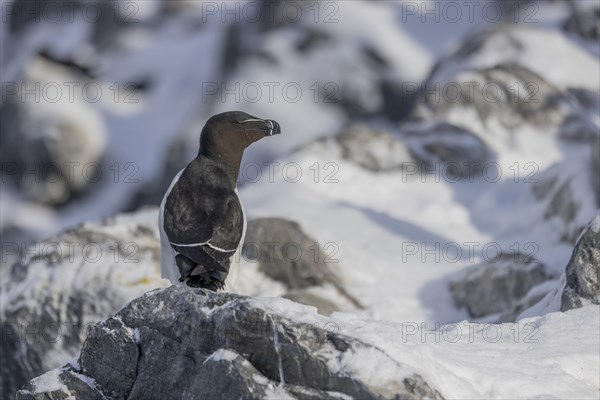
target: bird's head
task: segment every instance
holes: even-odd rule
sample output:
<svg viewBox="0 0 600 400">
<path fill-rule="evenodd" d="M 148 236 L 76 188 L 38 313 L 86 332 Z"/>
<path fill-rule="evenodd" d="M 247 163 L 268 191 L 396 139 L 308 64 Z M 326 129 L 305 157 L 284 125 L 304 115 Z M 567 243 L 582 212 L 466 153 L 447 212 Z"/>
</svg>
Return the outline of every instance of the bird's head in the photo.
<svg viewBox="0 0 600 400">
<path fill-rule="evenodd" d="M 280 134 L 281 130 L 280 126 L 276 121 L 268 119 L 262 119 L 240 111 L 234 111 L 230 112 L 226 112 L 212 116 L 206 123 L 201 134 L 200 144 L 201 152 L 203 147 L 206 149 L 211 148 L 213 152 L 231 152 L 241 152 L 253 143 L 265 137 Z"/>
</svg>

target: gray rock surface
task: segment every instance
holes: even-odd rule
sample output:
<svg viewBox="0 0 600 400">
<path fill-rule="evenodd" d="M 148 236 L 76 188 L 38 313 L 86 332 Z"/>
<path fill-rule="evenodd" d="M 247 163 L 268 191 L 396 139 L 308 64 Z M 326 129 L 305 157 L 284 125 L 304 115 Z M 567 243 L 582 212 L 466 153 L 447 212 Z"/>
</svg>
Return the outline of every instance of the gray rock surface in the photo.
<svg viewBox="0 0 600 400">
<path fill-rule="evenodd" d="M 591 174 L 593 182 L 593 187 L 597 196 L 598 205 L 600 208 L 600 138 L 592 143 L 592 161 L 591 165 L 592 169 L 592 173 Z"/>
<path fill-rule="evenodd" d="M 597 106 L 589 107 L 598 103 L 599 95 L 597 86 L 583 84 L 576 79 L 557 80 L 557 76 L 577 77 L 577 72 L 565 60 L 571 58 L 585 60 L 580 63 L 581 75 L 593 69 L 593 59 L 580 47 L 559 32 L 549 33 L 545 40 L 557 42 L 564 54 L 556 58 L 555 53 L 544 51 L 538 44 L 545 32 L 531 27 L 498 25 L 493 28 L 469 36 L 455 52 L 439 61 L 424 84 L 413 112 L 414 118 L 431 122 L 448 122 L 463 127 L 490 144 L 510 146 L 527 146 L 529 142 L 520 143 L 520 138 L 533 130 L 545 135 L 554 135 L 565 139 L 578 141 L 587 140 L 597 135 L 597 127 L 594 122 Z M 544 66 L 553 64 L 551 71 Z"/>
<path fill-rule="evenodd" d="M 316 240 L 308 236 L 296 222 L 280 218 L 260 218 L 249 221 L 244 246 L 244 251 L 247 259 L 257 259 L 259 263 L 259 269 L 268 276 L 283 283 L 291 289 L 303 288 L 328 283 L 340 285 L 340 277 L 333 271 L 334 266 L 330 263 Z"/>
<path fill-rule="evenodd" d="M 31 378 L 62 364 L 76 355 L 91 325 L 110 316 L 130 300 L 151 289 L 166 285 L 160 278 L 160 264 L 156 209 L 149 209 L 138 213 L 115 216 L 100 223 L 88 223 L 34 245 L 28 244 L 26 248 L 33 252 L 25 256 L 19 256 L 17 262 L 2 269 L 0 283 L 0 318 L 2 322 L 2 333 L 0 347 L 3 360 L 0 366 L 1 397 L 12 398 L 17 390 Z M 14 251 L 23 243 L 4 243 L 6 251 Z"/>
<path fill-rule="evenodd" d="M 323 298 L 315 293 L 309 293 L 302 290 L 313 287 L 329 285 L 333 287 L 356 307 L 362 307 L 359 302 L 346 291 L 338 272 L 339 267 L 335 258 L 328 256 L 323 250 L 324 244 L 320 244 L 304 232 L 298 223 L 281 218 L 260 218 L 249 221 L 244 246 L 244 255 L 246 260 L 257 262 L 259 270 L 270 278 L 282 283 L 287 287 L 289 292 L 285 297 L 310 305 L 316 306 L 319 310 L 330 311 L 333 305 L 331 301 Z M 335 306 L 338 311 L 340 306 Z"/>
<path fill-rule="evenodd" d="M 579 308 L 586 304 L 600 304 L 600 212 L 598 212 L 595 217 L 584 231 L 578 240 L 566 268 L 566 285 L 562 297 L 561 311 L 566 311 L 575 308 Z"/>
<path fill-rule="evenodd" d="M 318 312 L 323 315 L 329 315 L 336 311 L 340 311 L 340 308 L 335 302 L 311 292 L 305 289 L 297 289 L 286 292 L 283 297 L 298 303 L 309 305 L 316 307 Z"/>
<path fill-rule="evenodd" d="M 480 120 L 483 128 L 494 129 L 493 124 L 498 122 L 507 130 L 526 124 L 531 124 L 537 126 L 556 126 L 564 119 L 561 107 L 561 101 L 566 101 L 562 97 L 561 91 L 542 77 L 523 66 L 516 63 L 505 63 L 490 67 L 484 67 L 474 70 L 466 67 L 453 71 L 453 75 L 447 79 L 462 90 L 456 94 L 452 90 L 452 86 L 447 86 L 448 91 L 434 90 L 424 95 L 424 101 L 417 110 L 419 116 L 433 116 L 438 117 L 459 109 L 463 112 L 473 112 Z M 442 85 L 448 83 L 432 80 L 440 78 L 434 75 L 425 85 L 426 88 L 434 88 L 436 83 Z M 469 89 L 464 85 L 468 82 L 474 88 L 494 88 L 486 90 Z M 458 93 L 462 94 L 456 101 Z"/>
<path fill-rule="evenodd" d="M 597 5 L 592 8 L 580 8 L 573 13 L 564 24 L 564 28 L 565 30 L 576 34 L 585 39 L 591 40 L 600 41 L 600 6 Z"/>
<path fill-rule="evenodd" d="M 386 171 L 403 168 L 404 163 L 411 162 L 412 159 L 405 145 L 395 136 L 383 129 L 376 130 L 365 125 L 354 124 L 342 133 L 334 138 L 339 144 L 342 150 L 342 154 L 343 158 L 354 162 L 369 170 L 377 172 L 382 171 Z"/>
<path fill-rule="evenodd" d="M 269 309 L 257 300 L 226 293 L 217 293 L 177 285 L 147 293 L 132 302 L 113 317 L 95 326 L 83 345 L 78 363 L 50 372 L 44 385 L 32 381 L 17 394 L 17 399 L 61 398 L 86 391 L 80 398 L 148 399 L 249 398 L 335 399 L 344 395 L 362 399 L 442 399 L 441 395 L 418 375 L 412 374 L 405 378 L 391 379 L 390 371 L 397 371 L 398 377 L 405 376 L 402 365 L 377 348 L 350 337 L 310 324 L 294 321 L 279 308 Z M 368 378 L 370 372 L 359 369 L 359 357 L 368 353 L 386 373 L 376 379 Z M 86 389 L 81 382 L 93 382 Z"/>
<path fill-rule="evenodd" d="M 422 124 L 408 128 L 406 142 L 413 158 L 422 169 L 434 171 L 445 171 L 442 175 L 454 178 L 472 178 L 480 175 L 486 164 L 495 161 L 495 155 L 482 140 L 467 130 L 448 123 L 440 123 L 436 124 Z"/>
<path fill-rule="evenodd" d="M 382 172 L 403 169 L 408 162 L 412 164 L 413 160 L 400 134 L 393 134 L 391 127 L 380 127 L 363 123 L 352 123 L 335 136 L 320 139 L 304 148 L 310 151 L 317 151 L 321 148 L 331 148 L 336 150 L 342 158 L 373 172 Z"/>
<path fill-rule="evenodd" d="M 555 222 L 554 228 L 559 236 L 560 240 L 574 245 L 581 232 L 589 222 L 589 216 L 594 214 L 599 205 L 600 197 L 598 190 L 598 172 L 594 168 L 596 163 L 592 149 L 586 148 L 587 152 L 582 152 L 579 163 L 574 163 L 569 159 L 556 163 L 538 174 L 532 175 L 531 188 L 533 194 L 540 203 L 535 212 L 541 212 L 540 219 Z"/>
<path fill-rule="evenodd" d="M 453 276 L 450 282 L 450 292 L 457 306 L 466 308 L 471 317 L 478 318 L 499 314 L 503 317 L 498 322 L 504 322 L 511 319 L 509 315 L 518 315 L 519 311 L 535 303 L 540 297 L 531 298 L 528 304 L 522 304 L 521 300 L 525 298 L 529 291 L 536 286 L 552 278 L 546 271 L 544 265 L 532 258 L 521 253 L 501 254 L 497 259 L 495 259 L 466 269 Z"/>
<path fill-rule="evenodd" d="M 70 99 L 66 96 L 60 96 L 56 99 L 49 95 L 40 97 L 35 101 L 23 101 L 27 99 L 24 88 L 63 82 L 71 82 L 83 85 L 86 81 L 63 66 L 41 56 L 33 57 L 23 78 L 26 84 L 10 97 L 7 106 L 1 109 L 1 129 L 0 138 L 3 143 L 0 153 L 3 159 L 4 178 L 22 191 L 28 199 L 42 204 L 59 205 L 67 202 L 91 187 L 102 179 L 102 163 L 108 135 L 102 116 L 91 104 L 83 99 L 79 92 Z"/>
</svg>

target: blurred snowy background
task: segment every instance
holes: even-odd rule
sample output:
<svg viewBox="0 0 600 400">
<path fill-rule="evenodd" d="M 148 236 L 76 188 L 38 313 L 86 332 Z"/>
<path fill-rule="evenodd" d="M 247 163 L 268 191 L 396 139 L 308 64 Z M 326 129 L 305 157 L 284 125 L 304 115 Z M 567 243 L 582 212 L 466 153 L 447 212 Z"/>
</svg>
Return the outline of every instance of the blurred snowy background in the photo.
<svg viewBox="0 0 600 400">
<path fill-rule="evenodd" d="M 311 143 L 318 137 L 336 135 L 356 121 L 393 134 L 406 133 L 405 123 L 415 117 L 414 104 L 423 102 L 433 120 L 446 120 L 466 129 L 483 140 L 486 148 L 502 158 L 499 147 L 528 156 L 520 161 L 537 164 L 518 174 L 540 173 L 565 153 L 554 139 L 565 135 L 555 131 L 563 126 L 597 124 L 597 7 L 596 1 L 502 2 L 453 3 L 392 1 L 321 3 L 235 2 L 231 4 L 207 1 L 73 2 L 3 1 L 2 6 L 2 238 L 39 239 L 83 221 L 158 202 L 173 174 L 195 156 L 200 128 L 209 116 L 225 110 L 239 109 L 278 120 L 284 128 L 285 136 L 253 147 L 244 158 L 246 163 L 258 162 L 262 171 L 247 165 L 241 179 L 255 180 L 258 172 L 267 177 L 269 169 L 261 163 L 284 157 L 293 149 Z M 549 95 L 591 110 L 583 122 L 570 117 L 566 125 L 545 101 Z M 540 125 L 542 137 L 514 133 L 519 127 Z M 481 82 L 474 101 L 467 100 L 471 87 L 463 82 Z M 417 89 L 433 90 L 432 108 Z M 502 82 L 486 90 L 490 101 L 480 98 L 486 82 Z M 459 82 L 462 99 L 457 101 L 456 87 L 447 83 Z M 511 93 L 525 99 L 511 105 Z M 491 124 L 488 114 L 503 121 Z M 504 170 L 503 180 L 515 171 Z"/>
<path fill-rule="evenodd" d="M 201 127 L 212 114 L 239 109 L 280 123 L 283 135 L 259 142 L 245 153 L 239 191 L 250 218 L 281 217 L 296 221 L 335 263 L 345 289 L 336 295 L 328 291 L 326 282 L 304 302 L 325 304 L 332 310 L 353 310 L 359 300 L 358 316 L 379 320 L 446 323 L 464 320 L 506 322 L 559 310 L 566 266 L 578 236 L 599 208 L 600 44 L 600 5 L 593 0 L 439 2 L 435 1 L 150 1 L 18 1 L 2 1 L 0 78 L 2 83 L 0 217 L 4 309 L 22 290 L 32 290 L 9 265 L 41 250 L 32 244 L 84 222 L 157 205 L 175 173 L 196 156 Z M 280 296 L 290 288 L 258 271 L 255 263 L 243 263 L 238 292 L 258 296 Z M 126 287 L 109 308 L 89 318 L 103 319 L 132 297 L 161 284 L 154 268 L 112 284 Z M 57 355 L 44 348 L 35 368 L 24 366 L 26 379 L 61 362 L 80 342 Z M 453 393 L 515 395 L 498 384 L 487 391 L 462 387 Z M 156 211 L 141 212 L 141 225 L 153 234 Z M 587 377 L 577 396 L 594 386 L 594 378 Z M 67 278 L 83 286 L 82 276 Z M 25 305 L 12 307 L 13 318 Z M 537 388 L 549 383 L 540 378 Z M 117 236 L 122 230 L 106 231 Z"/>
</svg>

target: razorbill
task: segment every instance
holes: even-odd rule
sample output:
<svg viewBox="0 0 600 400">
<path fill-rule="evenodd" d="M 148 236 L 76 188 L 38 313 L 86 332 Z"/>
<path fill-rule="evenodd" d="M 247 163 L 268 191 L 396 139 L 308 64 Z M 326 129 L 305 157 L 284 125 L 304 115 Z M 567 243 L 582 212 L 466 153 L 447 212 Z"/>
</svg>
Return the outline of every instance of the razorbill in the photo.
<svg viewBox="0 0 600 400">
<path fill-rule="evenodd" d="M 248 146 L 264 137 L 281 133 L 279 124 L 272 120 L 258 118 L 243 112 L 236 111 L 217 114 L 209 119 L 202 130 L 200 138 L 200 149 L 197 157 L 175 176 L 161 203 L 159 218 L 161 242 L 161 275 L 173 283 L 184 282 L 189 286 L 206 288 L 212 290 L 223 289 L 233 260 L 238 260 L 246 229 L 246 221 L 242 205 L 238 197 L 236 188 L 243 152 Z"/>
</svg>

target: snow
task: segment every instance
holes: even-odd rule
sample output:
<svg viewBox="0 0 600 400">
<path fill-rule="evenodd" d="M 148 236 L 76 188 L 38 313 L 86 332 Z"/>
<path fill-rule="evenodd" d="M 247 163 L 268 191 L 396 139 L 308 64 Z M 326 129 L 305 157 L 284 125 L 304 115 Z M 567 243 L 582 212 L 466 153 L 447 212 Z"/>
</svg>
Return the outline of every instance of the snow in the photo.
<svg viewBox="0 0 600 400">
<path fill-rule="evenodd" d="M 266 390 L 265 397 L 266 400 L 294 400 L 294 398 L 289 395 L 285 390 L 277 386 L 276 386 Z"/>
<path fill-rule="evenodd" d="M 590 230 L 591 228 L 593 232 L 596 233 L 600 232 L 600 212 L 597 212 L 597 213 L 590 225 Z"/>
<path fill-rule="evenodd" d="M 500 64 L 513 62 L 526 67 L 561 88 L 585 88 L 596 92 L 600 84 L 600 77 L 598 73 L 598 59 L 580 46 L 576 46 L 561 32 L 555 29 L 543 29 L 538 27 L 520 26 L 512 26 L 509 31 L 502 34 L 495 34 L 489 39 L 485 41 L 485 45 L 470 57 L 454 60 L 456 66 L 478 68 L 492 67 Z M 446 65 L 442 76 L 436 73 L 434 81 L 439 82 L 445 82 L 452 79 L 456 71 Z M 548 41 L 552 43 L 551 47 L 547 46 Z"/>
<path fill-rule="evenodd" d="M 216 362 L 221 361 L 232 361 L 239 357 L 238 354 L 233 351 L 225 349 L 218 349 L 209 356 L 204 362 L 205 363 L 211 360 Z"/>
<path fill-rule="evenodd" d="M 54 392 L 62 392 L 68 394 L 68 397 L 64 400 L 75 400 L 75 397 L 71 395 L 66 385 L 62 383 L 59 376 L 62 371 L 61 369 L 54 369 L 36 378 L 31 381 L 34 389 L 34 393 L 41 393 L 45 392 L 49 393 Z"/>
<path fill-rule="evenodd" d="M 273 181 L 264 167 L 259 181 L 247 183 L 239 189 L 248 217 L 283 217 L 298 221 L 306 232 L 324 246 L 342 276 L 346 290 L 366 307 L 326 318 L 316 314 L 314 308 L 275 298 L 287 292 L 284 285 L 263 275 L 256 264 L 242 258 L 236 292 L 257 297 L 258 304 L 297 321 L 320 324 L 379 347 L 391 356 L 390 365 L 373 365 L 374 356 L 365 350 L 352 359 L 327 361 L 331 369 L 346 368 L 383 384 L 399 377 L 390 375 L 397 363 L 422 376 L 448 398 L 598 398 L 600 366 L 598 305 L 562 313 L 558 312 L 565 283 L 564 269 L 574 247 L 561 238 L 564 222 L 558 217 L 546 219 L 544 213 L 552 199 L 536 200 L 529 177 L 551 181 L 554 174 L 576 188 L 577 209 L 572 226 L 590 225 L 593 232 L 600 232 L 600 220 L 589 184 L 589 145 L 568 146 L 543 129 L 526 126 L 513 133 L 491 118 L 484 127 L 474 110 L 455 109 L 446 116 L 449 122 L 468 127 L 482 135 L 496 155 L 501 179 L 451 182 L 441 168 L 427 175 L 404 170 L 374 173 L 344 159 L 332 142 L 297 150 L 319 137 L 338 133 L 349 119 L 340 108 L 314 101 L 311 85 L 332 82 L 353 88 L 364 107 L 374 111 L 383 101 L 369 86 L 381 73 L 364 60 L 364 46 L 372 48 L 389 63 L 389 80 L 421 82 L 429 74 L 435 58 L 447 50 L 448 41 L 456 41 L 457 30 L 447 24 L 397 23 L 403 16 L 394 2 L 340 2 L 337 18 L 344 23 L 320 24 L 334 43 L 313 49 L 309 56 L 294 51 L 302 32 L 294 27 L 252 37 L 275 62 L 263 57 L 249 57 L 228 76 L 224 76 L 222 50 L 231 24 L 212 20 L 200 27 L 184 16 L 171 15 L 156 23 L 159 2 L 139 2 L 139 19 L 146 22 L 119 31 L 115 45 L 100 53 L 90 50 L 89 58 L 101 60 L 98 70 L 102 87 L 148 78 L 154 87 L 148 93 L 137 93 L 138 103 L 129 104 L 107 98 L 96 104 L 41 104 L 32 113 L 39 118 L 59 114 L 92 135 L 97 149 L 106 148 L 105 166 L 130 162 L 137 166 L 136 183 L 120 180 L 101 184 L 94 195 L 56 210 L 28 202 L 9 191 L 1 190 L 0 227 L 12 226 L 47 234 L 120 211 L 135 192 L 162 174 L 162 162 L 175 136 L 186 131 L 196 144 L 199 128 L 210 114 L 235 108 L 280 121 L 283 133 L 250 148 L 243 164 L 276 159 Z M 598 57 L 555 28 L 564 17 L 563 3 L 541 10 L 551 22 L 540 26 L 511 26 L 511 33 L 495 35 L 471 57 L 445 61 L 447 66 L 431 78 L 436 81 L 455 79 L 457 70 L 486 68 L 510 61 L 523 65 L 560 89 L 583 88 L 597 92 L 600 85 Z M 529 295 L 548 293 L 540 302 L 522 312 L 517 323 L 494 325 L 469 321 L 466 311 L 455 307 L 446 286 L 450 275 L 483 261 L 488 246 L 534 254 L 556 278 L 532 289 Z M 2 284 L 1 304 L 36 308 L 35 297 L 45 296 L 64 322 L 68 320 L 57 293 L 69 293 L 72 287 L 91 287 L 99 279 L 112 283 L 119 298 L 132 298 L 167 283 L 159 278 L 158 266 L 144 258 L 133 268 L 91 263 L 78 268 L 48 268 L 42 263 L 32 263 L 27 280 Z M 31 60 L 41 47 L 66 56 L 83 47 L 91 34 L 91 25 L 80 20 L 70 26 L 44 26 L 26 33 L 18 48 L 13 48 L 2 24 L 2 82 L 16 80 L 22 70 L 41 80 L 40 64 Z M 211 103 L 201 96 L 206 82 L 230 85 L 258 82 L 266 95 L 256 102 L 217 98 Z M 266 82 L 296 83 L 305 91 L 298 102 L 284 101 L 280 89 L 275 102 L 268 101 Z M 128 216 L 121 216 L 114 227 L 93 229 L 124 240 L 131 235 Z M 34 380 L 36 391 L 64 388 L 54 370 Z M 136 216 L 154 227 L 156 242 L 137 244 L 156 248 L 159 238 L 156 209 Z M 54 366 L 74 355 L 56 351 L 44 355 Z M 220 348 L 208 359 L 232 361 L 237 354 Z M 189 2 L 186 12 L 195 13 L 201 2 Z M 290 179 L 297 164 L 302 169 L 298 181 Z M 458 30 L 479 29 L 481 20 Z M 71 80 L 60 71 L 55 71 L 57 81 Z M 324 297 L 332 293 L 322 288 L 311 290 Z M 283 393 L 275 386 L 269 396 L 276 398 Z M 310 18 L 303 20 L 301 27 L 311 26 Z M 383 148 L 372 148 L 375 153 L 387 154 Z M 132 337 L 139 339 L 139 331 L 131 331 Z M 277 353 L 278 335 L 273 331 Z"/>
<path fill-rule="evenodd" d="M 273 325 L 273 332 L 274 348 L 277 355 L 278 363 L 278 370 L 279 374 L 280 384 L 281 385 L 285 384 L 285 377 L 284 377 L 282 360 L 281 351 L 281 346 L 280 346 L 278 334 L 276 325 Z"/>
<path fill-rule="evenodd" d="M 379 348 L 391 357 L 390 365 L 371 365 L 369 351 L 365 350 L 347 360 L 328 360 L 328 366 L 335 371 L 343 365 L 382 384 L 399 380 L 397 363 L 404 367 L 407 374 L 418 373 L 448 398 L 472 399 L 493 398 L 529 399 L 534 398 L 569 399 L 597 399 L 600 383 L 600 343 L 598 339 L 600 327 L 600 314 L 597 306 L 589 306 L 564 313 L 557 312 L 504 324 L 481 324 L 464 321 L 444 325 L 421 322 L 401 322 L 367 320 L 348 314 L 334 314 L 329 318 L 320 316 L 302 306 L 279 299 L 255 299 L 256 304 L 291 319 L 323 327 L 333 323 L 337 332 L 363 341 Z"/>
</svg>

